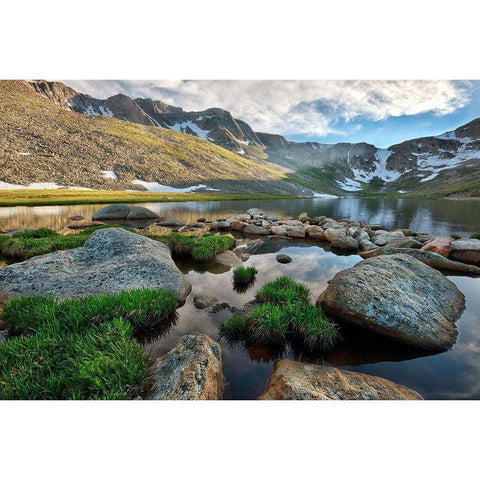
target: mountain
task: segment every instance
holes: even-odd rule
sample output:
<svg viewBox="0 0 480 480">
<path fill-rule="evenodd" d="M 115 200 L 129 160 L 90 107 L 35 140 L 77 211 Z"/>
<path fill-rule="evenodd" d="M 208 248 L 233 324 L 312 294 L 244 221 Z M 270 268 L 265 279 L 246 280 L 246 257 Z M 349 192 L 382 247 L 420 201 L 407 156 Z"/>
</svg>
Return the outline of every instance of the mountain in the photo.
<svg viewBox="0 0 480 480">
<path fill-rule="evenodd" d="M 281 136 L 259 133 L 258 135 L 263 144 L 269 161 L 294 170 L 293 178 L 315 189 L 341 195 L 347 194 L 364 195 L 378 194 L 387 195 L 398 194 L 443 196 L 456 194 L 475 195 L 480 194 L 480 119 L 476 119 L 468 124 L 438 136 L 424 137 L 403 142 L 385 149 L 381 149 L 366 143 L 325 145 L 313 142 L 297 143 L 288 141 Z"/>
<path fill-rule="evenodd" d="M 35 183 L 98 189 L 158 190 L 161 184 L 181 189 L 217 189 L 225 192 L 278 193 L 301 195 L 312 195 L 312 190 L 289 180 L 289 171 L 258 158 L 250 160 L 201 138 L 158 127 L 134 101 L 123 95 L 118 95 L 104 101 L 80 94 L 60 83 L 13 81 L 0 81 L 0 189 Z M 78 113 L 79 109 L 89 114 Z"/>
<path fill-rule="evenodd" d="M 192 182 L 207 183 L 209 188 L 219 188 L 225 191 L 263 191 L 312 195 L 319 192 L 345 196 L 378 195 L 440 196 L 453 195 L 480 195 L 480 118 L 440 136 L 412 139 L 382 150 L 368 143 L 349 143 L 323 144 L 316 142 L 291 142 L 280 135 L 256 132 L 245 122 L 232 116 L 230 112 L 216 107 L 192 113 L 156 100 L 141 98 L 133 99 L 121 93 L 103 100 L 80 93 L 59 82 L 32 81 L 22 83 L 24 89 L 28 87 L 43 103 L 38 103 L 40 117 L 55 106 L 60 113 L 53 119 L 47 114 L 42 125 L 48 125 L 48 131 L 53 130 L 47 122 L 62 122 L 61 116 L 75 119 L 75 123 L 84 122 L 80 131 L 73 131 L 59 148 L 63 153 L 64 145 L 68 147 L 71 155 L 84 150 L 93 138 L 85 134 L 95 125 L 102 125 L 101 131 L 109 133 L 113 128 L 122 130 L 122 141 L 134 142 L 128 146 L 111 139 L 103 155 L 97 138 L 90 147 L 95 154 L 95 168 L 104 171 L 106 178 L 90 178 L 82 183 L 93 188 L 141 188 L 140 184 L 131 185 L 131 181 L 155 182 L 176 186 L 191 186 Z M 11 165 L 8 178 L 39 179 L 38 173 L 30 174 Z M 123 159 L 121 168 L 114 166 L 112 159 L 116 156 Z M 192 145 L 202 150 L 202 155 L 196 158 L 191 150 Z M 72 181 L 70 171 L 67 177 L 59 177 L 60 181 Z M 233 169 L 229 169 L 226 157 L 236 165 Z M 63 154 L 57 152 L 60 171 Z M 137 153 L 133 156 L 126 153 L 130 148 Z M 76 136 L 81 140 L 81 144 L 74 145 Z M 118 177 L 114 184 L 109 177 L 114 175 Z M 54 178 L 52 168 L 45 166 L 51 173 L 50 178 Z M 1 88 L 10 82 L 0 82 Z M 242 172 L 239 178 L 236 171 Z"/>
</svg>

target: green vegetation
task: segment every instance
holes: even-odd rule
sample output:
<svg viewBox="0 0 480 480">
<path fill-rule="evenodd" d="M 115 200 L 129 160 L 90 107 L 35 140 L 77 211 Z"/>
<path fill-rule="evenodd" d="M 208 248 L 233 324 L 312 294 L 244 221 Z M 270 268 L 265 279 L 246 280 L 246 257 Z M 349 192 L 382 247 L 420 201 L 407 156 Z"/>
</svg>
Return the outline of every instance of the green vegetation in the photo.
<svg viewBox="0 0 480 480">
<path fill-rule="evenodd" d="M 257 293 L 256 299 L 260 303 L 271 303 L 279 305 L 286 304 L 292 304 L 298 302 L 308 303 L 310 298 L 310 291 L 306 286 L 286 276 L 282 276 L 275 280 L 264 285 Z"/>
<path fill-rule="evenodd" d="M 26 296 L 13 299 L 5 306 L 0 318 L 5 324 L 10 333 L 17 334 L 33 334 L 46 328 L 52 329 L 54 325 L 58 333 L 67 334 L 78 333 L 94 324 L 109 322 L 116 318 L 127 321 L 134 331 L 154 325 L 168 319 L 175 311 L 177 300 L 172 292 L 144 289 L 131 291 L 126 291 L 116 294 L 99 295 L 76 299 L 69 299 L 61 301 L 49 297 L 35 296 Z"/>
<path fill-rule="evenodd" d="M 94 231 L 104 228 L 119 227 L 124 228 L 119 225 L 104 225 L 102 226 L 92 227 L 76 234 L 62 235 L 45 228 L 34 230 L 30 230 L 16 233 L 6 239 L 0 241 L 0 254 L 5 257 L 24 260 L 34 256 L 49 253 L 60 250 L 66 250 L 83 246 L 86 241 Z"/>
<path fill-rule="evenodd" d="M 257 273 L 256 267 L 246 267 L 241 266 L 234 269 L 233 274 L 233 280 L 234 284 L 247 284 L 254 280 Z"/>
<path fill-rule="evenodd" d="M 62 235 L 47 229 L 42 229 L 20 232 L 11 236 L 0 235 L 0 254 L 5 257 L 23 260 L 38 255 L 49 253 L 60 250 L 65 250 L 83 246 L 91 234 L 97 230 L 105 228 L 126 228 L 120 225 L 101 225 L 103 226 L 92 227 L 75 234 Z M 236 243 L 231 235 L 217 235 L 207 234 L 200 237 L 188 236 L 177 233 L 172 233 L 167 235 L 159 236 L 152 235 L 147 237 L 169 245 L 174 255 L 181 257 L 191 257 L 194 261 L 203 262 L 211 260 L 218 254 L 232 247 Z"/>
<path fill-rule="evenodd" d="M 135 331 L 165 320 L 174 313 L 177 303 L 175 296 L 169 292 L 143 289 L 111 295 L 103 295 L 61 301 L 39 296 L 17 298 L 10 301 L 5 307 L 0 319 L 4 321 L 10 333 L 20 335 L 4 341 L 0 346 L 0 399 L 124 399 L 136 397 L 148 387 L 148 359 L 142 346 L 131 338 Z"/>
<path fill-rule="evenodd" d="M 93 325 L 80 334 L 59 334 L 55 328 L 42 330 L 36 335 L 22 336 L 4 341 L 0 346 L 0 399 L 126 399 L 138 396 L 148 386 L 148 360 L 141 345 L 131 339 L 131 327 L 125 320 L 115 319 L 111 322 L 99 325 Z"/>
<path fill-rule="evenodd" d="M 229 235 L 218 235 L 206 234 L 200 237 L 188 236 L 182 235 L 178 233 L 172 233 L 164 236 L 150 236 L 149 238 L 165 243 L 171 247 L 173 255 L 180 257 L 191 257 L 194 261 L 201 262 L 205 262 L 211 260 L 218 254 L 231 248 L 235 243 L 235 239 Z"/>
<path fill-rule="evenodd" d="M 480 232 L 475 232 L 470 235 L 470 239 L 480 239 Z"/>
<path fill-rule="evenodd" d="M 452 239 L 457 240 L 462 238 L 461 235 L 457 234 L 452 234 L 451 237 Z"/>
<path fill-rule="evenodd" d="M 304 347 L 310 350 L 330 348 L 338 337 L 337 325 L 328 318 L 319 306 L 315 306 L 309 303 L 310 291 L 306 286 L 287 277 L 282 277 L 266 284 L 257 294 L 257 301 L 261 304 L 244 314 L 236 314 L 220 324 L 220 331 L 221 335 L 233 341 L 238 340 L 244 340 L 248 342 L 281 345 L 290 340 L 302 343 Z"/>
<path fill-rule="evenodd" d="M 22 189 L 1 191 L 0 206 L 18 206 L 65 205 L 90 204 L 135 203 L 163 202 L 208 201 L 237 200 L 260 200 L 290 198 L 299 198 L 292 195 L 257 194 L 239 193 L 161 193 L 99 190 L 95 191 L 86 191 L 67 189 L 45 190 L 28 190 Z"/>
</svg>

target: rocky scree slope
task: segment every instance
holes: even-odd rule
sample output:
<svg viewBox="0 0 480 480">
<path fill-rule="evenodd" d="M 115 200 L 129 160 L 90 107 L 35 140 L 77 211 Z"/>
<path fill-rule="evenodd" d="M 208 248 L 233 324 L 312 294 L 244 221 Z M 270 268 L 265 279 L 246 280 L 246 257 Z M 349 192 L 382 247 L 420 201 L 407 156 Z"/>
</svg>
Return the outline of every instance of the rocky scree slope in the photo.
<svg viewBox="0 0 480 480">
<path fill-rule="evenodd" d="M 20 81 L 0 81 L 0 185 L 29 185 L 33 183 L 54 183 L 64 186 L 116 190 L 145 190 L 144 185 L 132 182 L 140 181 L 180 187 L 203 184 L 207 187 L 232 192 L 309 194 L 310 190 L 288 181 L 285 170 L 262 160 L 252 161 L 203 139 L 155 126 L 145 113 L 126 96 L 118 95 L 104 102 L 77 93 L 63 84 Z M 72 110 L 71 101 L 86 106 L 88 112 L 101 112 L 101 115 L 84 115 Z"/>
</svg>

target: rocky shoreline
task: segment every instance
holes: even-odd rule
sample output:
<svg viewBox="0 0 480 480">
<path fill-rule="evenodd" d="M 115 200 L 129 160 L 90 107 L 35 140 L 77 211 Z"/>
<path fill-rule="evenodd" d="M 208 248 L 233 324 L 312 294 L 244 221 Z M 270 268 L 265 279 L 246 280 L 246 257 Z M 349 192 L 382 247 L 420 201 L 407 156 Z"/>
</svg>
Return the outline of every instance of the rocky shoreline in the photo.
<svg viewBox="0 0 480 480">
<path fill-rule="evenodd" d="M 480 275 L 480 240 L 433 236 L 404 229 L 385 230 L 380 226 L 347 219 L 336 220 L 325 216 L 310 217 L 305 211 L 296 218 L 270 216 L 257 209 L 215 221 L 199 218 L 195 224 L 188 224 L 179 219 L 162 219 L 146 209 L 129 209 L 119 205 L 105 208 L 94 219 L 128 218 L 132 213 L 136 218 L 156 219 L 156 224 L 180 232 L 191 231 L 234 234 L 242 237 L 233 248 L 217 255 L 218 261 L 230 267 L 241 265 L 262 243 L 262 238 L 307 239 L 311 242 L 329 246 L 333 252 L 361 255 L 363 259 L 353 267 L 336 274 L 316 302 L 334 321 L 349 323 L 412 347 L 434 352 L 441 352 L 452 347 L 457 337 L 456 322 L 465 308 L 465 297 L 441 271 L 446 271 L 470 275 Z M 40 256 L 0 269 L 0 293 L 9 296 L 40 294 L 67 298 L 132 289 L 140 280 L 143 287 L 164 288 L 173 290 L 182 303 L 192 288 L 173 263 L 168 247 L 142 235 L 116 228 L 105 228 L 94 233 L 83 247 Z M 419 394 L 382 378 L 288 360 L 275 363 L 273 375 L 261 399 L 421 399 Z M 154 363 L 151 371 L 153 386 L 146 398 L 157 399 L 222 399 L 223 379 L 221 345 L 204 334 L 183 336 L 174 348 Z M 196 293 L 194 303 L 197 308 L 218 307 L 217 298 Z M 278 263 L 289 263 L 293 260 L 286 255 L 277 255 Z"/>
</svg>

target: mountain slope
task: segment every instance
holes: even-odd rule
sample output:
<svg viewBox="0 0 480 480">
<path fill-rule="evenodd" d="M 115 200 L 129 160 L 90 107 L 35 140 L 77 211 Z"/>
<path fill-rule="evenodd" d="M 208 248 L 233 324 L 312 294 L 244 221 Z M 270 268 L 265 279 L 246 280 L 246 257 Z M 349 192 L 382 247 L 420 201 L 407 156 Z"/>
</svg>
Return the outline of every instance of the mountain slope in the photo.
<svg viewBox="0 0 480 480">
<path fill-rule="evenodd" d="M 128 97 L 102 102 L 80 94 L 61 84 L 47 85 L 42 89 L 35 83 L 23 81 L 0 81 L 0 182 L 23 185 L 40 182 L 56 183 L 60 185 L 101 189 L 144 189 L 141 183 L 132 183 L 137 181 L 153 183 L 148 188 L 155 187 L 155 182 L 176 187 L 185 187 L 201 184 L 227 192 L 267 192 L 305 194 L 312 192 L 286 180 L 287 171 L 262 160 L 252 161 L 202 139 L 151 125 L 135 107 L 130 104 Z M 138 123 L 118 120 L 108 115 L 83 115 L 73 111 L 69 102 L 73 97 L 77 105 L 88 105 L 99 112 L 106 111 L 125 116 L 137 115 Z"/>
</svg>

